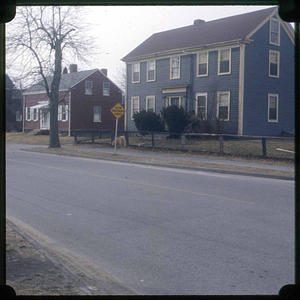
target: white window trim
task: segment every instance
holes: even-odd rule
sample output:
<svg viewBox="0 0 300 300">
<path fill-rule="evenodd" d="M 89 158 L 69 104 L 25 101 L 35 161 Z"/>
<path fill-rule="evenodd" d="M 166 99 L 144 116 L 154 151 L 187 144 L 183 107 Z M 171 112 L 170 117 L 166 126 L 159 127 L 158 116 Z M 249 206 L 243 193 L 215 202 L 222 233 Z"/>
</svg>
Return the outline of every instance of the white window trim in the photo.
<svg viewBox="0 0 300 300">
<path fill-rule="evenodd" d="M 93 95 L 93 81 L 86 80 L 85 83 L 85 95 Z M 88 87 L 86 86 L 87 82 L 90 82 L 91 84 L 91 88 L 90 86 L 91 92 L 92 93 L 87 93 L 87 91 Z"/>
<path fill-rule="evenodd" d="M 217 118 L 221 121 L 230 121 L 230 101 L 231 103 L 230 98 L 230 91 L 220 91 L 222 92 L 217 92 Z M 220 94 L 228 94 L 228 118 L 226 119 L 219 119 L 219 100 Z"/>
<path fill-rule="evenodd" d="M 279 78 L 280 66 L 280 52 L 275 50 L 269 50 L 269 77 L 278 78 Z M 271 54 L 272 52 L 275 53 L 279 54 L 278 55 L 277 73 L 277 76 L 271 75 L 270 73 L 271 59 L 270 61 L 271 57 Z"/>
<path fill-rule="evenodd" d="M 229 48 L 223 48 L 218 50 L 218 75 L 226 75 L 231 74 L 231 58 L 232 48 L 228 47 Z M 229 72 L 224 73 L 220 73 L 220 65 L 221 59 L 220 61 L 221 51 L 224 50 L 229 50 Z"/>
<path fill-rule="evenodd" d="M 268 112 L 267 110 L 268 118 L 268 122 L 271 123 L 278 123 L 278 119 L 279 107 L 279 95 L 277 94 L 268 94 Z M 276 97 L 276 103 L 277 101 L 276 105 L 277 109 L 276 114 L 276 120 L 270 120 L 269 115 L 270 101 L 270 97 Z"/>
<path fill-rule="evenodd" d="M 103 92 L 103 96 L 110 96 L 110 83 L 108 82 L 103 82 Z M 104 88 L 104 84 L 108 84 L 109 86 L 108 90 L 108 94 L 105 94 L 104 91 L 107 89 Z"/>
<path fill-rule="evenodd" d="M 206 121 L 207 119 L 207 93 L 196 93 L 195 100 L 195 114 L 197 117 L 198 113 L 198 96 L 205 96 L 205 115 L 204 117 Z"/>
<path fill-rule="evenodd" d="M 134 120 L 133 115 L 134 117 L 133 112 L 133 99 L 137 99 L 138 101 L 138 113 L 140 110 L 140 103 L 139 96 L 135 96 L 131 97 L 131 120 Z"/>
<path fill-rule="evenodd" d="M 25 112 L 26 110 L 25 117 L 26 121 L 31 121 L 31 108 L 30 107 L 26 107 L 26 108 Z M 28 111 L 29 109 L 29 113 Z M 29 115 L 29 119 L 28 117 Z"/>
<path fill-rule="evenodd" d="M 140 62 L 136 62 L 132 63 L 132 83 L 140 83 L 140 72 L 141 74 L 140 66 Z M 134 73 L 134 66 L 135 64 L 139 64 L 139 80 L 138 81 L 134 81 L 134 75 L 133 77 Z"/>
<path fill-rule="evenodd" d="M 182 107 L 182 103 L 183 97 L 181 96 L 169 96 L 167 97 L 166 98 L 165 107 L 167 107 L 171 106 L 171 99 L 174 98 L 179 98 L 179 107 Z"/>
<path fill-rule="evenodd" d="M 37 120 L 38 122 L 39 117 L 38 119 L 39 110 L 36 108 L 32 108 L 31 111 L 32 116 L 32 120 L 36 122 Z M 35 118 L 34 116 L 34 110 L 36 110 Z"/>
<path fill-rule="evenodd" d="M 98 123 L 102 122 L 102 107 L 98 105 L 94 106 L 93 107 L 93 122 Z M 96 121 L 95 118 L 95 107 L 100 107 L 100 120 Z"/>
<path fill-rule="evenodd" d="M 146 96 L 146 111 L 148 111 L 148 99 L 150 98 L 154 98 L 154 108 L 153 112 L 155 113 L 156 102 L 155 95 L 148 95 L 150 96 Z"/>
<path fill-rule="evenodd" d="M 156 81 L 156 59 L 150 59 L 152 60 L 148 60 L 147 63 L 147 82 L 152 82 Z M 154 61 L 154 67 L 155 65 L 154 70 L 154 79 L 153 80 L 149 80 L 148 77 L 148 64 L 150 61 Z"/>
<path fill-rule="evenodd" d="M 280 22 L 279 20 L 275 18 L 271 18 L 269 22 L 269 44 L 276 45 L 276 46 L 280 46 Z M 271 42 L 271 20 L 279 22 L 278 23 L 278 43 Z"/>
<path fill-rule="evenodd" d="M 204 77 L 208 76 L 208 72 L 209 58 L 209 51 L 201 51 L 197 53 L 197 69 L 196 73 L 197 72 L 196 76 L 199 77 Z M 201 54 L 202 53 L 207 53 L 207 68 L 206 72 L 207 70 L 206 74 L 200 75 L 199 74 L 199 54 Z"/>
<path fill-rule="evenodd" d="M 170 57 L 170 78 L 171 80 L 176 79 L 180 79 L 181 71 L 181 67 L 180 69 L 181 63 L 181 56 L 179 55 L 174 55 Z M 174 57 L 179 57 L 179 76 L 177 77 L 172 77 L 172 58 Z"/>
</svg>

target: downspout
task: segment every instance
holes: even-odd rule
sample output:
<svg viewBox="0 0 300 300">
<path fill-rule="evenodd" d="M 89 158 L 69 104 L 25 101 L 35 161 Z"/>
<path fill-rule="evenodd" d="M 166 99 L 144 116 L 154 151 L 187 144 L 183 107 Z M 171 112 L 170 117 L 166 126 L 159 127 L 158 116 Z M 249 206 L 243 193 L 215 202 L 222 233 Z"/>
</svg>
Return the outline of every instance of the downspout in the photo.
<svg viewBox="0 0 300 300">
<path fill-rule="evenodd" d="M 124 131 L 128 130 L 127 129 L 127 121 L 128 109 L 127 107 L 128 103 L 127 99 L 128 95 L 127 97 L 128 89 L 127 85 L 128 83 L 127 77 L 128 71 L 128 65 L 126 61 L 126 68 L 125 85 L 125 108 L 124 125 Z"/>
<path fill-rule="evenodd" d="M 190 107 L 189 111 L 190 113 L 193 107 L 193 82 L 194 70 L 193 66 L 194 68 L 194 63 L 193 56 L 194 55 L 190 54 Z"/>
<path fill-rule="evenodd" d="M 69 95 L 69 102 L 68 109 L 69 111 L 68 110 L 69 125 L 69 132 L 68 136 L 71 137 L 71 90 L 70 88 Z"/>
<path fill-rule="evenodd" d="M 22 121 L 23 125 L 23 129 L 22 131 L 24 134 L 25 130 L 25 127 L 24 129 L 25 125 L 25 116 L 26 118 L 25 111 L 25 102 L 26 96 L 23 95 L 22 98 L 23 96 L 23 114 L 22 119 L 23 123 Z"/>
</svg>

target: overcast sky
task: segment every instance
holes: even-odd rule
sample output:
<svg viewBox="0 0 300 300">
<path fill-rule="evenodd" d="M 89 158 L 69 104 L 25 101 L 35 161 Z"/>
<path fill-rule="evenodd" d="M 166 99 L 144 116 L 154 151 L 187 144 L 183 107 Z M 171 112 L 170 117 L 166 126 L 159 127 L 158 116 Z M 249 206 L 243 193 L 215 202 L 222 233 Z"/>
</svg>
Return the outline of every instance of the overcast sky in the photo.
<svg viewBox="0 0 300 300">
<path fill-rule="evenodd" d="M 89 24 L 90 33 L 96 38 L 96 45 L 100 54 L 92 62 L 89 66 L 83 65 L 79 61 L 74 61 L 78 66 L 79 71 L 88 69 L 99 68 L 104 68 L 108 69 L 108 75 L 113 81 L 122 65 L 121 59 L 154 33 L 191 25 L 195 19 L 201 19 L 208 21 L 263 9 L 271 7 L 269 6 L 98 6 L 100 7 L 93 6 L 87 8 L 86 20 Z M 8 70 L 8 75 L 14 75 L 12 70 Z"/>
<path fill-rule="evenodd" d="M 122 63 L 120 60 L 122 58 L 154 33 L 191 25 L 195 19 L 201 19 L 208 21 L 267 8 L 271 6 L 178 6 L 116 7 L 110 6 L 108 7 L 93 7 L 88 17 L 88 22 L 92 24 L 93 30 L 97 38 L 97 43 L 103 53 L 99 55 L 99 59 L 93 63 L 91 67 L 108 69 L 108 75 L 112 80 L 116 75 Z"/>
</svg>

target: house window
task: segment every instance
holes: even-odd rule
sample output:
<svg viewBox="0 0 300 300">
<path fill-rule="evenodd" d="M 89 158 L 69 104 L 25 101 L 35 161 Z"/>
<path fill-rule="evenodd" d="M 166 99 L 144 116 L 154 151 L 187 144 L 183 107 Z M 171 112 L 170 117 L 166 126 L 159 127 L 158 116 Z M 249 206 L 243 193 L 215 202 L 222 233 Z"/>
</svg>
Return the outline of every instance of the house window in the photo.
<svg viewBox="0 0 300 300">
<path fill-rule="evenodd" d="M 275 45 L 279 46 L 280 44 L 280 25 L 278 20 L 276 19 L 270 19 L 270 36 L 269 43 Z"/>
<path fill-rule="evenodd" d="M 207 118 L 207 93 L 197 93 L 196 96 L 195 110 L 195 114 L 201 118 L 202 120 L 206 120 Z"/>
<path fill-rule="evenodd" d="M 180 78 L 180 56 L 174 56 L 170 58 L 170 79 L 176 79 Z"/>
<path fill-rule="evenodd" d="M 108 82 L 103 82 L 103 95 L 106 96 L 110 96 L 110 83 Z"/>
<path fill-rule="evenodd" d="M 93 121 L 96 122 L 101 122 L 101 110 L 102 112 L 101 106 L 94 106 L 94 114 Z"/>
<path fill-rule="evenodd" d="M 22 121 L 22 116 L 21 111 L 16 111 L 16 121 Z"/>
<path fill-rule="evenodd" d="M 85 94 L 88 95 L 92 95 L 93 93 L 92 94 L 93 90 L 93 82 L 91 81 L 85 81 Z"/>
<path fill-rule="evenodd" d="M 33 120 L 36 121 L 38 120 L 38 109 L 37 108 L 33 108 L 32 111 Z"/>
<path fill-rule="evenodd" d="M 133 69 L 132 73 L 133 71 L 132 78 L 132 83 L 136 83 L 140 82 L 140 63 L 133 63 Z"/>
<path fill-rule="evenodd" d="M 155 74 L 156 64 L 155 60 L 149 60 L 151 61 L 147 61 L 147 81 L 155 81 Z"/>
<path fill-rule="evenodd" d="M 229 74 L 230 74 L 231 70 L 231 49 L 222 49 L 224 50 L 219 50 L 219 58 L 218 71 L 218 75 Z"/>
<path fill-rule="evenodd" d="M 166 105 L 165 105 L 166 107 L 171 106 L 178 106 L 178 107 L 182 106 L 182 97 L 176 96 L 174 97 L 167 97 L 166 100 Z"/>
<path fill-rule="evenodd" d="M 139 98 L 138 96 L 136 97 L 132 97 L 131 100 L 131 119 L 133 120 L 134 113 L 135 114 L 139 112 Z"/>
<path fill-rule="evenodd" d="M 156 112 L 155 111 L 155 96 L 147 96 L 146 99 L 146 111 Z"/>
<path fill-rule="evenodd" d="M 26 107 L 26 120 L 29 121 L 31 120 L 31 111 L 30 107 Z"/>
<path fill-rule="evenodd" d="M 280 53 L 278 51 L 274 51 L 270 50 L 269 53 L 269 75 L 270 77 L 274 77 L 279 78 L 279 63 Z"/>
<path fill-rule="evenodd" d="M 217 118 L 222 121 L 229 121 L 230 107 L 230 92 L 218 92 L 217 114 Z"/>
<path fill-rule="evenodd" d="M 208 74 L 208 52 L 202 52 L 198 54 L 198 62 L 197 69 L 198 67 L 197 76 L 199 77 L 203 76 L 207 76 Z"/>
<path fill-rule="evenodd" d="M 68 105 L 59 105 L 58 108 L 58 121 L 62 121 L 64 122 L 68 120 Z"/>
<path fill-rule="evenodd" d="M 268 94 L 268 122 L 278 122 L 278 98 L 279 98 L 278 94 Z"/>
</svg>

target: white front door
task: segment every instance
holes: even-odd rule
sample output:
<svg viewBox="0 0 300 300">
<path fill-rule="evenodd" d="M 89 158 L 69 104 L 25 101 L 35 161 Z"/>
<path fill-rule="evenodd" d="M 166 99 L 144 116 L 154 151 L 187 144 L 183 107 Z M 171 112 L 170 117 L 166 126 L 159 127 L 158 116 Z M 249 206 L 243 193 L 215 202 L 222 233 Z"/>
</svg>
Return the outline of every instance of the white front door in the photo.
<svg viewBox="0 0 300 300">
<path fill-rule="evenodd" d="M 41 124 L 40 128 L 42 129 L 46 129 L 49 130 L 50 128 L 50 112 L 44 109 L 41 109 L 40 111 L 41 117 L 40 115 Z"/>
</svg>

